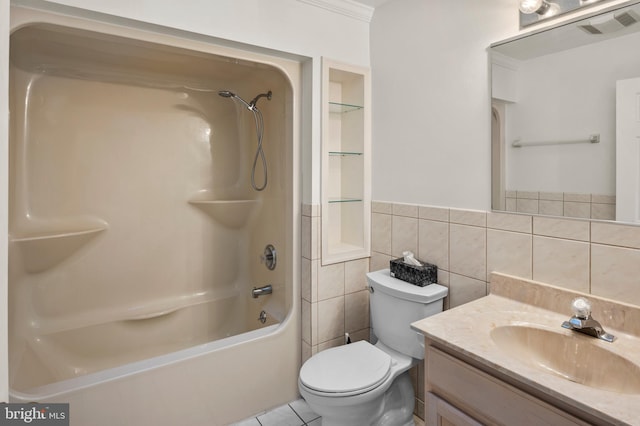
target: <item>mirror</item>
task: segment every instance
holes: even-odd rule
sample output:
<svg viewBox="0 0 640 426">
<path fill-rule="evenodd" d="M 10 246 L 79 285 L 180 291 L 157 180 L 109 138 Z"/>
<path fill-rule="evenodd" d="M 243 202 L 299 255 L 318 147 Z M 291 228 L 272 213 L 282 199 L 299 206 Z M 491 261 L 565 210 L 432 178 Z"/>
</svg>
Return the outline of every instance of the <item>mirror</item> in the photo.
<svg viewBox="0 0 640 426">
<path fill-rule="evenodd" d="M 636 54 L 640 43 L 640 2 L 633 0 L 555 27 L 527 34 L 491 45 L 492 79 L 492 209 L 497 210 L 537 214 L 635 222 L 638 191 L 639 162 L 636 131 L 631 122 L 640 120 L 640 102 L 633 81 L 640 82 L 640 55 Z M 623 136 L 636 144 L 627 146 L 619 139 Z"/>
</svg>

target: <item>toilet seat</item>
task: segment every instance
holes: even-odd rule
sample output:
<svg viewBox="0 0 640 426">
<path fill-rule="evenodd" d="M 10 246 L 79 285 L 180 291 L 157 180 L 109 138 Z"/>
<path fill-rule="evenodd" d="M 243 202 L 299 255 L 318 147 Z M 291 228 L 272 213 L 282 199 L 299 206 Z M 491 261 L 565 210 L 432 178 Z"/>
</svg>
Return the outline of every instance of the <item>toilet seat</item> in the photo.
<svg viewBox="0 0 640 426">
<path fill-rule="evenodd" d="M 354 343 L 325 350 L 315 355 L 305 362 L 300 371 L 299 381 L 311 392 L 328 396 L 343 397 L 367 392 L 377 387 L 388 378 L 391 373 L 392 358 L 388 354 L 365 341 L 359 341 Z"/>
</svg>

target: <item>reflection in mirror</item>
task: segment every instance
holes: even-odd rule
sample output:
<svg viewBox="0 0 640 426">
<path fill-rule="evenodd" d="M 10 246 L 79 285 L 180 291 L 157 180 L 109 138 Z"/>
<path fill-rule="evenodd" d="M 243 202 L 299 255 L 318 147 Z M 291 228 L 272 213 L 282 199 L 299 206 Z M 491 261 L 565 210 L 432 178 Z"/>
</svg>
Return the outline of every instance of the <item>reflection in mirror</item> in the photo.
<svg viewBox="0 0 640 426">
<path fill-rule="evenodd" d="M 636 222 L 638 200 L 639 153 L 637 139 L 640 131 L 632 125 L 640 115 L 640 101 L 635 97 L 640 88 L 640 68 L 640 56 L 636 53 L 640 42 L 640 2 L 635 1 L 571 23 L 492 45 L 492 209 L 526 213 Z"/>
</svg>

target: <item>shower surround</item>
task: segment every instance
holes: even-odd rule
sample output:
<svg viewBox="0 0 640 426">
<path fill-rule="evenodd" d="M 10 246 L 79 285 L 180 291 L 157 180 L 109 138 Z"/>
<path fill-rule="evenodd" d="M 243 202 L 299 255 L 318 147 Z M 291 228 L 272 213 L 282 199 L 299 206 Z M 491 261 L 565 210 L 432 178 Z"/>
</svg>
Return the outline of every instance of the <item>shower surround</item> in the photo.
<svg viewBox="0 0 640 426">
<path fill-rule="evenodd" d="M 70 402 L 72 424 L 175 424 L 178 419 L 185 424 L 224 424 L 294 398 L 299 352 L 294 276 L 298 275 L 297 220 L 294 186 L 297 90 L 299 63 L 175 37 L 50 16 L 16 8 L 12 10 L 10 85 L 10 215 L 9 280 L 10 382 L 12 401 Z M 256 148 L 256 123 L 243 105 L 217 96 L 223 88 L 248 97 L 271 89 L 272 99 L 259 103 L 264 119 L 263 148 L 269 171 L 269 185 L 261 192 L 251 189 L 251 168 Z M 274 271 L 259 262 L 268 243 L 276 247 L 278 263 Z M 125 408 L 119 417 L 95 415 L 107 409 L 102 402 L 118 400 Z M 251 288 L 272 284 L 274 293 L 252 299 Z M 266 362 L 272 365 L 267 371 L 258 367 Z M 263 176 L 260 161 L 255 176 Z M 242 380 L 256 384 L 247 390 Z M 152 401 L 156 415 L 147 412 Z"/>
</svg>

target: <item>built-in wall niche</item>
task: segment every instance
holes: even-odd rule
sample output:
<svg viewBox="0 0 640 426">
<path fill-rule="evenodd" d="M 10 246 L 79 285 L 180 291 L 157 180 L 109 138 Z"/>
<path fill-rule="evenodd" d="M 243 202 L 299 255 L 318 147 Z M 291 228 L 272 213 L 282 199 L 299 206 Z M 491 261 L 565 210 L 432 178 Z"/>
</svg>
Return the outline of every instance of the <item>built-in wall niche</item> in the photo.
<svg viewBox="0 0 640 426">
<path fill-rule="evenodd" d="M 323 148 L 322 163 L 322 263 L 326 264 L 366 257 L 370 254 L 370 108 L 370 77 L 368 69 L 337 62 L 323 58 L 323 90 L 322 95 L 323 109 L 322 144 Z"/>
</svg>

